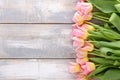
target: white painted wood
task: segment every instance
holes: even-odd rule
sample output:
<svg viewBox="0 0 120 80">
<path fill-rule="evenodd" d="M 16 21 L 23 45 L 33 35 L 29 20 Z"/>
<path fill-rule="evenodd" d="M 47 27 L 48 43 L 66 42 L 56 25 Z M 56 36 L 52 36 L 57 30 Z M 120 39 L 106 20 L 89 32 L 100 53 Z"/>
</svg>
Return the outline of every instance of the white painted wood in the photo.
<svg viewBox="0 0 120 80">
<path fill-rule="evenodd" d="M 69 61 L 70 62 L 74 60 L 70 59 L 38 59 L 40 60 L 32 59 L 26 59 L 28 60 L 22 59 L 8 59 L 6 60 L 0 60 L 0 80 L 74 80 L 74 79 L 73 75 L 68 72 Z"/>
<path fill-rule="evenodd" d="M 71 34 L 71 24 L 37 24 L 0 24 L 0 58 L 73 58 L 74 53 L 72 45 Z"/>
<path fill-rule="evenodd" d="M 21 80 L 19 79 L 24 80 L 37 80 L 39 78 L 39 74 L 38 69 L 39 65 L 38 67 L 39 63 L 38 64 L 37 60 L 19 60 L 15 59 L 17 60 L 0 60 L 0 80 Z"/>
<path fill-rule="evenodd" d="M 74 61 L 71 59 L 43 59 L 38 61 L 40 61 L 40 80 L 74 80 L 74 79 L 73 75 L 69 73 L 68 69 L 69 65 L 69 62 Z"/>
<path fill-rule="evenodd" d="M 77 0 L 0 0 L 0 23 L 72 23 L 72 20 L 71 19 L 74 13 L 74 7 L 76 3 Z"/>
</svg>

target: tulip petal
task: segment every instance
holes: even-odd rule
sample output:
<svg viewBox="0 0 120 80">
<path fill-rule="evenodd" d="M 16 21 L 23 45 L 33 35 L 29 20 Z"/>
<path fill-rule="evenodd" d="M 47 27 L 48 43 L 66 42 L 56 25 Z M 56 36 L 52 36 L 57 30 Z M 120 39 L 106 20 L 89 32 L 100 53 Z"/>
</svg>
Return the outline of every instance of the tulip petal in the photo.
<svg viewBox="0 0 120 80">
<path fill-rule="evenodd" d="M 74 29 L 73 28 L 72 33 L 73 38 L 75 35 L 75 37 L 79 37 L 85 40 L 85 38 L 86 40 L 88 36 L 88 32 L 87 31 L 83 31 L 79 29 Z"/>
<path fill-rule="evenodd" d="M 76 80 L 88 80 L 86 76 L 82 73 L 78 73 L 77 75 L 76 73 Z"/>
<path fill-rule="evenodd" d="M 81 13 L 80 12 L 76 12 L 74 15 L 72 20 L 74 20 L 72 21 L 79 25 L 82 25 L 84 22 L 84 20 Z"/>
<path fill-rule="evenodd" d="M 79 58 L 83 58 L 87 57 L 88 53 L 88 51 L 84 50 L 80 48 L 75 50 L 77 52 L 76 56 Z"/>
<path fill-rule="evenodd" d="M 77 48 L 78 47 L 82 47 L 84 44 L 84 40 L 80 38 L 75 37 L 71 38 L 74 40 L 73 43 L 73 47 Z"/>
<path fill-rule="evenodd" d="M 78 2 L 75 8 L 77 10 L 78 10 L 83 13 L 86 14 L 90 13 L 93 9 L 93 7 L 91 3 L 84 2 L 82 1 L 83 2 Z"/>
<path fill-rule="evenodd" d="M 79 64 L 74 62 L 72 62 L 70 63 L 69 72 L 72 73 L 77 73 L 81 71 L 81 68 Z"/>
<path fill-rule="evenodd" d="M 84 70 L 83 71 L 82 73 L 86 75 L 89 75 L 94 69 L 95 71 L 95 64 L 91 62 L 86 62 L 85 64 L 80 67 Z"/>
<path fill-rule="evenodd" d="M 76 58 L 76 62 L 80 64 L 81 65 L 85 64 L 88 60 L 88 57 L 84 57 L 86 58 Z"/>
<path fill-rule="evenodd" d="M 90 31 L 94 31 L 96 29 L 94 27 L 88 24 L 84 24 L 82 27 L 86 28 L 89 32 L 90 29 Z"/>
<path fill-rule="evenodd" d="M 85 41 L 85 43 L 83 47 L 81 48 L 88 51 L 93 51 L 94 47 L 94 45 L 87 41 Z"/>
</svg>

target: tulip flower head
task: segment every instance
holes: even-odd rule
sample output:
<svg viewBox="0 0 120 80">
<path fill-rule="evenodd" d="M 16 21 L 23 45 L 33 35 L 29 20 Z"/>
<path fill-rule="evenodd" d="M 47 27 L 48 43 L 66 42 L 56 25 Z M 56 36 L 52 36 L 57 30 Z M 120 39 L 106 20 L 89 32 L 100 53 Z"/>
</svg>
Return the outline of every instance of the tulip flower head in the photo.
<svg viewBox="0 0 120 80">
<path fill-rule="evenodd" d="M 79 48 L 75 50 L 77 54 L 75 55 L 79 58 L 84 58 L 88 56 L 88 51 L 81 48 Z"/>
<path fill-rule="evenodd" d="M 76 62 L 80 64 L 81 65 L 86 64 L 84 63 L 88 62 L 88 57 L 84 57 L 86 58 L 76 58 Z"/>
<path fill-rule="evenodd" d="M 81 48 L 88 51 L 93 51 L 94 47 L 94 45 L 87 41 L 86 40 L 83 47 Z"/>
<path fill-rule="evenodd" d="M 73 19 L 73 23 L 74 22 L 78 25 L 82 25 L 85 21 L 86 20 L 91 20 L 92 16 L 92 14 L 91 13 L 85 14 L 79 11 L 77 11 L 74 15 L 72 21 Z"/>
<path fill-rule="evenodd" d="M 83 24 L 82 27 L 86 28 L 87 31 L 94 31 L 96 29 L 94 27 L 88 24 Z"/>
<path fill-rule="evenodd" d="M 93 9 L 93 7 L 91 3 L 84 2 L 82 1 L 83 2 L 78 2 L 75 8 L 76 10 L 81 12 L 85 14 L 86 14 L 90 13 Z"/>
<path fill-rule="evenodd" d="M 87 39 L 88 35 L 88 32 L 86 31 L 84 31 L 80 29 L 73 29 L 72 32 L 72 37 L 78 37 L 84 39 L 84 40 Z"/>
<path fill-rule="evenodd" d="M 71 38 L 73 39 L 73 47 L 77 48 L 78 47 L 82 47 L 84 44 L 84 40 L 80 38 L 76 37 Z"/>
<path fill-rule="evenodd" d="M 81 67 L 78 63 L 72 62 L 71 61 L 69 69 L 70 73 L 77 73 L 81 71 Z"/>
<path fill-rule="evenodd" d="M 94 69 L 95 71 L 95 64 L 91 62 L 86 62 L 85 64 L 80 67 L 83 69 L 83 74 L 87 75 L 93 71 Z"/>
<path fill-rule="evenodd" d="M 88 80 L 86 76 L 87 75 L 85 75 L 82 73 L 77 73 L 76 76 L 76 80 Z"/>
</svg>

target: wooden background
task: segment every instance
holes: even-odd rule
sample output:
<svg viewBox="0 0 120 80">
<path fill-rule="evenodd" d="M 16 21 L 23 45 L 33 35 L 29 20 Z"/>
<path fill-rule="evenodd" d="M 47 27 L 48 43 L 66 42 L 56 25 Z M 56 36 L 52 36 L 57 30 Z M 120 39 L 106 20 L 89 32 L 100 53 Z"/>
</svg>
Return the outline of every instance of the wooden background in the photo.
<svg viewBox="0 0 120 80">
<path fill-rule="evenodd" d="M 74 76 L 69 73 L 68 70 L 69 62 L 74 61 L 74 52 L 72 47 L 71 32 L 71 26 L 73 23 L 71 19 L 75 11 L 74 12 L 74 7 L 77 1 L 78 0 L 0 0 L 0 80 L 74 80 Z"/>
</svg>

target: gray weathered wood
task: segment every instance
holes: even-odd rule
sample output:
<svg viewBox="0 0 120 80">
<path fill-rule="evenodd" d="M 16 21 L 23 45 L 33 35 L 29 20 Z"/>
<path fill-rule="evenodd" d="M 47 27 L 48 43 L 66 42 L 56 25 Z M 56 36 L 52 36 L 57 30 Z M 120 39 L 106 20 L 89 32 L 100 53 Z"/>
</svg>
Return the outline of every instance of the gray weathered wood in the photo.
<svg viewBox="0 0 120 80">
<path fill-rule="evenodd" d="M 71 36 L 71 24 L 0 24 L 0 58 L 73 58 L 74 51 L 73 50 Z"/>
<path fill-rule="evenodd" d="M 13 59 L 9 59 L 7 60 L 0 60 L 0 80 L 74 80 L 74 79 L 73 75 L 68 72 L 69 61 L 70 62 L 74 60 L 71 59 L 38 59 L 40 60 L 32 59 L 28 60 L 22 59 L 23 60 L 19 59 L 17 59 L 11 60 Z"/>
<path fill-rule="evenodd" d="M 72 20 L 71 19 L 73 15 L 74 11 L 74 7 L 76 3 L 77 0 L 0 0 L 0 23 L 72 23 Z"/>
<path fill-rule="evenodd" d="M 40 68 L 39 73 L 40 71 L 39 75 L 40 73 L 40 80 L 74 80 L 73 74 L 70 74 L 68 70 L 69 64 L 69 62 L 74 61 L 71 59 L 42 59 L 38 61 L 40 62 Z"/>
<path fill-rule="evenodd" d="M 36 60 L 14 60 L 16 59 L 12 60 L 8 59 L 10 60 L 0 60 L 0 80 L 37 80 L 39 77 L 39 67 L 38 69 L 39 65 L 39 62 Z"/>
</svg>

